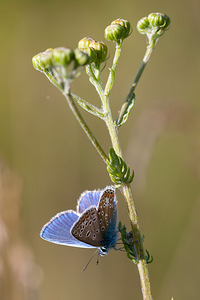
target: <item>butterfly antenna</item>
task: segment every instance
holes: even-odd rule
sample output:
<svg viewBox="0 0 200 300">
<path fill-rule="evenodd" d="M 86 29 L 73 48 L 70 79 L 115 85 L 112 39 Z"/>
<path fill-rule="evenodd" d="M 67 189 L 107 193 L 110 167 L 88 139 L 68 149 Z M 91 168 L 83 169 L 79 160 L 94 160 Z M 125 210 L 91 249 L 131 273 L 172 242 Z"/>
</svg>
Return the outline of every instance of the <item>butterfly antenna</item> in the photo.
<svg viewBox="0 0 200 300">
<path fill-rule="evenodd" d="M 92 259 L 97 252 L 99 253 L 99 252 L 98 248 L 93 254 L 86 265 L 82 270 L 81 272 L 85 271 Z M 97 263 L 98 265 L 98 260 Z M 98 259 L 99 261 L 99 258 Z"/>
</svg>

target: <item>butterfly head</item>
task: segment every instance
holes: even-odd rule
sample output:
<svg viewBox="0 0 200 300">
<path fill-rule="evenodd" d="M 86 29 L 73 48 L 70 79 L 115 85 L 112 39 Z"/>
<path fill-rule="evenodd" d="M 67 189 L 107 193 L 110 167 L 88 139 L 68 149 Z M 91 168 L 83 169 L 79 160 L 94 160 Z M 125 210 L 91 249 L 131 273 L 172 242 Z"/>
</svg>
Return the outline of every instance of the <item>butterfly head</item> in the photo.
<svg viewBox="0 0 200 300">
<path fill-rule="evenodd" d="M 100 255 L 103 256 L 107 255 L 108 251 L 108 248 L 103 246 L 98 248 L 99 252 Z"/>
</svg>

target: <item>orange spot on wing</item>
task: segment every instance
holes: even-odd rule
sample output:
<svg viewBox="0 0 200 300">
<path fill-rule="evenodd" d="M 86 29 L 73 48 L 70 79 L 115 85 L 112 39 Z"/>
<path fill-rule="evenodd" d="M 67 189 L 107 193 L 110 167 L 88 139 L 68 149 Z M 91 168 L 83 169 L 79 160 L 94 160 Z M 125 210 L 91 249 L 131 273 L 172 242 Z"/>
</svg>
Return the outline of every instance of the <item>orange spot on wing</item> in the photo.
<svg viewBox="0 0 200 300">
<path fill-rule="evenodd" d="M 81 223 L 85 221 L 85 217 L 84 216 L 81 220 Z"/>
</svg>

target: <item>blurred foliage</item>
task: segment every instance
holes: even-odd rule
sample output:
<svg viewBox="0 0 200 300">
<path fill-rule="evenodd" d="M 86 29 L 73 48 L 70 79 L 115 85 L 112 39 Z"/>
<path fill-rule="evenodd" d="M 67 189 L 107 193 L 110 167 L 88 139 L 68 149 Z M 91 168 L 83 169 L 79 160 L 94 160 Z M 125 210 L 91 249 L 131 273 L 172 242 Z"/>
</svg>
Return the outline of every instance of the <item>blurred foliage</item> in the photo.
<svg viewBox="0 0 200 300">
<path fill-rule="evenodd" d="M 183 1 L 153 2 L 147 1 L 139 2 L 125 0 L 123 3 L 114 1 L 101 1 L 98 10 L 92 1 L 8 1 L 1 0 L 0 30 L 2 43 L 0 51 L 1 72 L 0 77 L 0 158 L 17 176 L 11 179 L 17 184 L 19 177 L 24 186 L 21 195 L 8 201 L 0 194 L 0 217 L 2 221 L 0 225 L 0 235 L 8 227 L 7 236 L 10 242 L 15 236 L 21 245 L 27 245 L 30 261 L 43 270 L 43 276 L 38 272 L 37 293 L 20 293 L 15 289 L 16 283 L 7 277 L 7 256 L 11 251 L 11 244 L 0 248 L 0 283 L 4 288 L 0 296 L 1 300 L 32 299 L 91 299 L 95 294 L 95 299 L 141 299 L 139 280 L 136 268 L 121 251 L 111 251 L 107 257 L 101 259 L 98 267 L 92 262 L 85 273 L 80 272 L 93 252 L 83 249 L 77 249 L 49 244 L 39 238 L 40 228 L 57 212 L 75 207 L 77 198 L 86 189 L 102 188 L 111 183 L 103 164 L 72 116 L 61 94 L 40 74 L 33 69 L 31 61 L 32 56 L 50 47 L 77 47 L 77 42 L 85 36 L 104 41 L 104 29 L 114 19 L 121 17 L 130 21 L 133 28 L 133 34 L 125 41 L 116 74 L 116 79 L 110 99 L 115 117 L 124 100 L 145 51 L 145 38 L 137 33 L 136 26 L 138 20 L 153 11 L 162 11 L 171 17 L 170 30 L 159 42 L 153 55 L 136 90 L 136 103 L 127 123 L 120 129 L 121 141 L 128 166 L 136 172 L 133 183 L 135 200 L 142 231 L 145 235 L 144 245 L 155 258 L 149 269 L 154 299 L 169 299 L 173 295 L 174 299 L 197 299 L 199 292 L 199 273 L 200 263 L 194 254 L 200 251 L 199 229 L 200 225 L 200 173 L 199 160 L 200 146 L 199 131 L 200 127 L 199 74 L 199 32 L 200 24 L 199 13 L 200 5 L 198 0 L 190 2 Z M 99 100 L 83 73 L 72 86 L 72 90 L 85 99 L 97 104 Z M 108 152 L 111 145 L 106 130 L 101 121 L 87 114 L 87 119 L 93 130 Z M 128 226 L 126 205 L 118 192 L 118 207 L 120 220 Z M 2 217 L 6 213 L 10 220 L 15 208 L 18 215 L 11 228 Z M 106 41 L 111 57 L 113 52 L 113 44 Z M 26 254 L 21 254 L 22 261 L 27 261 Z M 22 268 L 23 262 L 16 267 Z M 22 197 L 22 203 L 17 200 Z M 106 67 L 110 66 L 109 60 Z"/>
</svg>

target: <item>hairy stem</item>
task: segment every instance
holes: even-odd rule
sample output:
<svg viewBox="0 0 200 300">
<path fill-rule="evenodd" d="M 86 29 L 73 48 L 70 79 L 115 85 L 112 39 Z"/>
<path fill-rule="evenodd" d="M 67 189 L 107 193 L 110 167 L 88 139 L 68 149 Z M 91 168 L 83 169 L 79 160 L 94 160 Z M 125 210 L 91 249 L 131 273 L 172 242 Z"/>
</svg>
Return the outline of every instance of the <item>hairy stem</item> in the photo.
<svg viewBox="0 0 200 300">
<path fill-rule="evenodd" d="M 117 65 L 121 52 L 122 46 L 122 42 L 118 44 L 116 44 L 115 54 L 113 60 L 112 69 L 111 67 L 109 75 L 105 88 L 105 95 L 107 96 L 109 95 L 113 85 L 114 79 L 113 81 L 113 77 L 115 77 L 115 73 Z"/>
<path fill-rule="evenodd" d="M 146 65 L 150 58 L 153 51 L 153 46 L 149 44 L 147 47 L 143 60 L 136 75 L 128 93 L 128 94 L 124 102 L 125 103 L 129 103 L 129 102 L 132 98 L 136 87 L 146 66 Z M 124 105 L 124 109 L 126 109 L 126 105 Z M 123 111 L 122 110 L 121 115 L 123 115 Z"/>
<path fill-rule="evenodd" d="M 122 192 L 126 200 L 128 208 L 129 214 L 133 235 L 137 257 L 139 263 L 137 264 L 140 277 L 141 285 L 142 292 L 144 300 L 152 300 L 149 276 L 148 269 L 145 257 L 145 252 L 143 247 L 143 243 L 140 231 L 139 226 L 138 218 L 131 188 L 129 183 L 123 183 L 121 187 Z M 109 85 L 112 87 L 112 82 L 109 83 L 110 75 L 105 89 L 104 94 L 100 93 L 104 112 L 106 112 L 105 119 L 106 124 L 109 132 L 113 147 L 117 155 L 123 159 L 122 150 L 120 144 L 118 132 L 117 128 L 114 124 L 113 118 L 111 112 L 109 101 L 108 92 L 106 92 L 110 90 Z M 146 65 L 146 64 L 150 57 L 151 53 L 150 48 L 148 48 L 143 61 L 129 92 L 128 96 L 131 97 Z M 116 50 L 116 52 L 120 49 Z M 116 64 L 115 67 L 116 70 Z"/>
<path fill-rule="evenodd" d="M 85 121 L 82 116 L 78 109 L 72 96 L 70 93 L 70 92 L 66 93 L 63 93 L 72 111 L 79 123 L 82 128 L 90 140 L 93 145 L 96 149 L 105 163 L 108 159 L 108 157 L 93 134 Z"/>
<path fill-rule="evenodd" d="M 129 216 L 131 224 L 133 235 L 135 245 L 135 249 L 137 254 L 137 259 L 139 262 L 137 265 L 140 278 L 142 294 L 143 294 L 143 299 L 146 300 L 152 300 L 151 290 L 150 283 L 148 268 L 147 263 L 145 257 L 145 253 L 144 251 L 142 237 L 140 232 L 138 219 L 136 210 L 131 189 L 130 184 L 123 184 L 122 186 L 122 190 L 128 206 Z"/>
<path fill-rule="evenodd" d="M 142 293 L 143 295 L 143 299 L 148 300 L 152 300 L 150 284 L 148 269 L 146 261 L 145 256 L 141 234 L 140 232 L 138 218 L 133 198 L 132 191 L 130 185 L 131 184 L 127 184 L 123 183 L 121 188 L 127 203 L 129 214 L 133 235 L 135 246 L 137 257 L 137 258 L 139 262 L 137 265 L 140 277 Z M 121 150 L 117 132 L 115 126 L 111 125 L 112 123 L 111 124 L 110 118 L 108 118 L 106 123 L 108 127 L 112 142 L 113 146 L 113 147 L 118 155 L 119 155 L 123 158 L 122 154 L 122 150 Z"/>
</svg>

